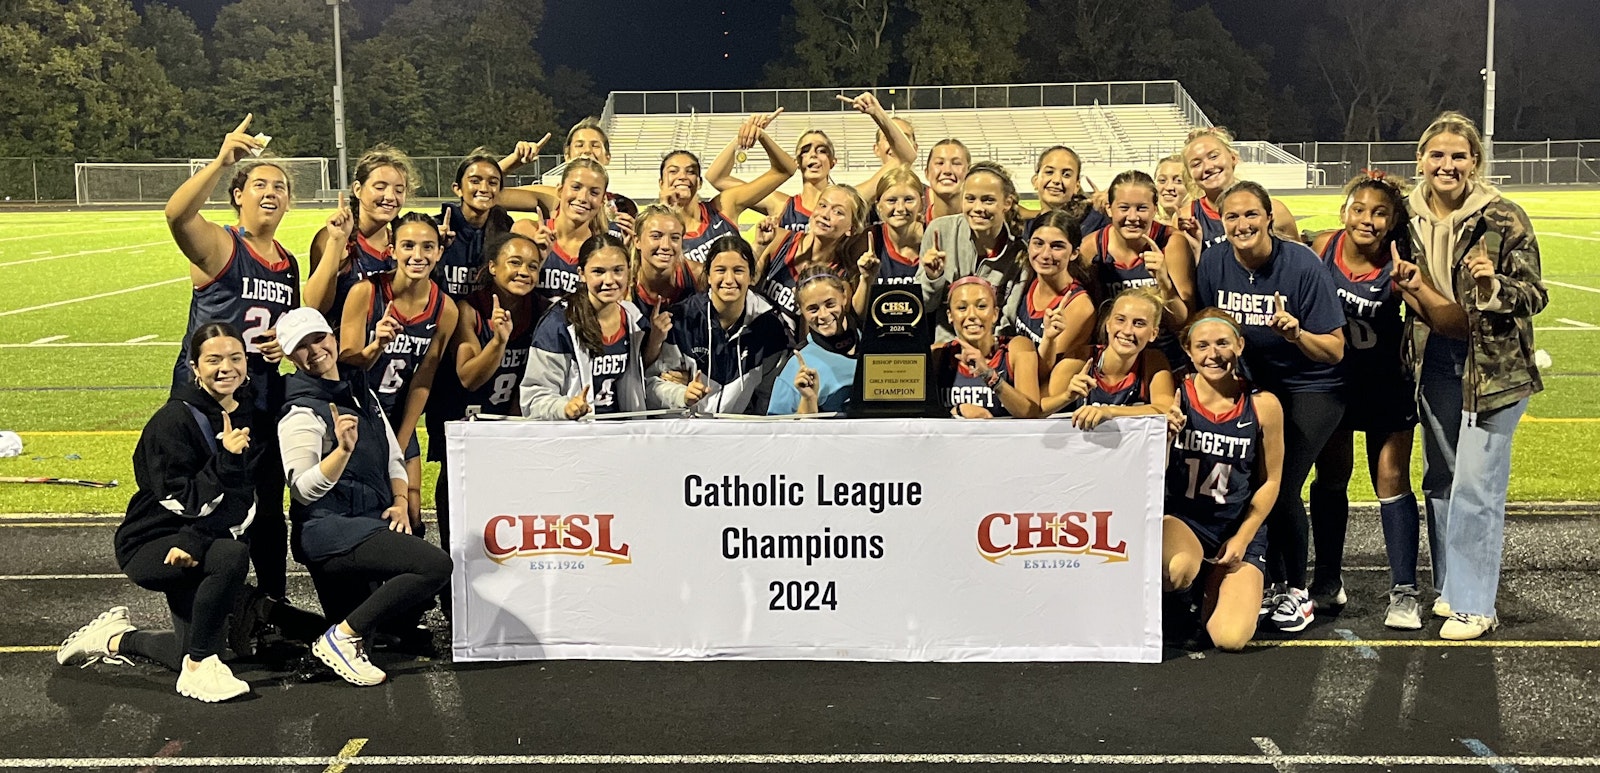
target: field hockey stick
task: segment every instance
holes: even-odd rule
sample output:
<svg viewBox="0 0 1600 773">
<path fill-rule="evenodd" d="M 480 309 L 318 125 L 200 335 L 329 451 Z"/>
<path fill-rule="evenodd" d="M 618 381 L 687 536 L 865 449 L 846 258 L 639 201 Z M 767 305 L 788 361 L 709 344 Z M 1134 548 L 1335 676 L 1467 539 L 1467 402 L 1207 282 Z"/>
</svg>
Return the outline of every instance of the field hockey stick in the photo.
<svg viewBox="0 0 1600 773">
<path fill-rule="evenodd" d="M 94 488 L 112 488 L 118 486 L 118 481 L 114 480 L 108 481 L 100 481 L 80 479 L 51 477 L 0 477 L 0 483 L 42 484 L 65 485 L 73 485 Z"/>
</svg>

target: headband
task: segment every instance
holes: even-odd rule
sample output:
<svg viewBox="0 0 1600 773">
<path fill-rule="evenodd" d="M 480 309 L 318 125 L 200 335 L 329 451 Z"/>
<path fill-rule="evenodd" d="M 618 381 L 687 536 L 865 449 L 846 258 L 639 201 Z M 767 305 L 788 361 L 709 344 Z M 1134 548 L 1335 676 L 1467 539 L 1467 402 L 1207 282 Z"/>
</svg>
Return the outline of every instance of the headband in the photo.
<svg viewBox="0 0 1600 773">
<path fill-rule="evenodd" d="M 961 278 L 952 283 L 947 291 L 953 293 L 956 288 L 966 285 L 979 285 L 988 291 L 991 297 L 998 298 L 998 294 L 996 289 L 992 283 L 980 276 L 974 275 L 970 275 Z"/>
<path fill-rule="evenodd" d="M 1223 316 L 1207 316 L 1196 320 L 1190 324 L 1189 328 L 1192 332 L 1193 327 L 1203 323 L 1215 321 L 1224 323 L 1234 330 L 1236 336 L 1243 340 L 1244 336 L 1242 329 L 1236 320 L 1230 315 Z"/>
</svg>

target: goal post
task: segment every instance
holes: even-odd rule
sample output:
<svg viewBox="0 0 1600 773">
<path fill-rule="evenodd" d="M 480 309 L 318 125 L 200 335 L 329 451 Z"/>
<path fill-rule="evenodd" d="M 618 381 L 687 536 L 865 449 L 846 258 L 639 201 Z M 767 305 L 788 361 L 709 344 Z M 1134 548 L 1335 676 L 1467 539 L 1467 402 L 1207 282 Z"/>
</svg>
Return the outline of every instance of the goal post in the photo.
<svg viewBox="0 0 1600 773">
<path fill-rule="evenodd" d="M 76 197 L 79 205 L 163 204 L 189 178 L 210 163 L 212 159 L 192 159 L 187 162 L 119 163 L 78 163 L 74 165 Z M 291 179 L 293 202 L 311 201 L 330 188 L 328 159 L 321 157 L 268 158 L 268 160 L 286 169 Z M 207 197 L 208 202 L 215 204 L 228 204 L 227 185 L 231 178 L 230 174 L 223 178 Z"/>
</svg>

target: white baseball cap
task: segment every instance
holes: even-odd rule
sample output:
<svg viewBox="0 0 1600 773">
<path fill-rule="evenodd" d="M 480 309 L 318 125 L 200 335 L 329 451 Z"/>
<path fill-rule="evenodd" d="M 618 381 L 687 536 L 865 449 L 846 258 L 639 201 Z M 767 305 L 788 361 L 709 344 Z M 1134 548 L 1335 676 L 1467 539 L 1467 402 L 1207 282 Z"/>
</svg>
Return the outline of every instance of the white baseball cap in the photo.
<svg viewBox="0 0 1600 773">
<path fill-rule="evenodd" d="M 285 313 L 279 318 L 275 327 L 278 341 L 286 355 L 292 354 L 302 341 L 316 333 L 332 334 L 331 328 L 320 312 L 311 307 L 300 307 Z"/>
</svg>

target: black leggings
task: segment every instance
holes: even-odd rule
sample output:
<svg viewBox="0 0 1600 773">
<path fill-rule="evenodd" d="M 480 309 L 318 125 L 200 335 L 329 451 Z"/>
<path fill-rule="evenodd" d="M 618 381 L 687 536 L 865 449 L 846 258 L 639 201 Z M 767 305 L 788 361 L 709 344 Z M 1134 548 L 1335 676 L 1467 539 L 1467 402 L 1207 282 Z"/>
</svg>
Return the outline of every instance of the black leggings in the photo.
<svg viewBox="0 0 1600 773">
<path fill-rule="evenodd" d="M 1284 454 L 1279 495 L 1267 518 L 1268 540 L 1267 558 L 1269 579 L 1300 589 L 1307 589 L 1308 530 L 1307 512 L 1300 494 L 1313 465 L 1342 419 L 1345 408 L 1343 397 L 1336 393 L 1275 391 L 1284 411 Z"/>
<path fill-rule="evenodd" d="M 251 444 L 265 443 L 253 472 L 257 506 L 254 519 L 248 528 L 250 540 L 249 558 L 254 566 L 259 590 L 274 600 L 285 599 L 288 549 L 288 531 L 283 509 L 285 483 L 281 463 L 275 415 L 252 423 Z"/>
<path fill-rule="evenodd" d="M 134 631 L 123 636 L 118 654 L 139 656 L 157 662 L 171 670 L 179 671 L 185 653 L 194 661 L 221 654 L 225 645 L 228 619 L 237 595 L 244 586 L 248 568 L 249 551 L 244 543 L 230 539 L 219 539 L 210 544 L 199 567 L 184 568 L 168 565 L 163 562 L 176 541 L 170 538 L 155 540 L 137 549 L 122 570 L 139 587 L 165 593 L 174 629 L 166 631 Z"/>
<path fill-rule="evenodd" d="M 448 555 L 422 538 L 387 530 L 375 533 L 349 552 L 312 564 L 308 568 L 325 615 L 331 625 L 344 620 L 357 635 L 365 636 L 375 631 L 385 619 L 406 613 L 428 604 L 435 593 L 449 582 L 453 564 Z M 374 591 L 372 583 L 381 583 Z"/>
</svg>

